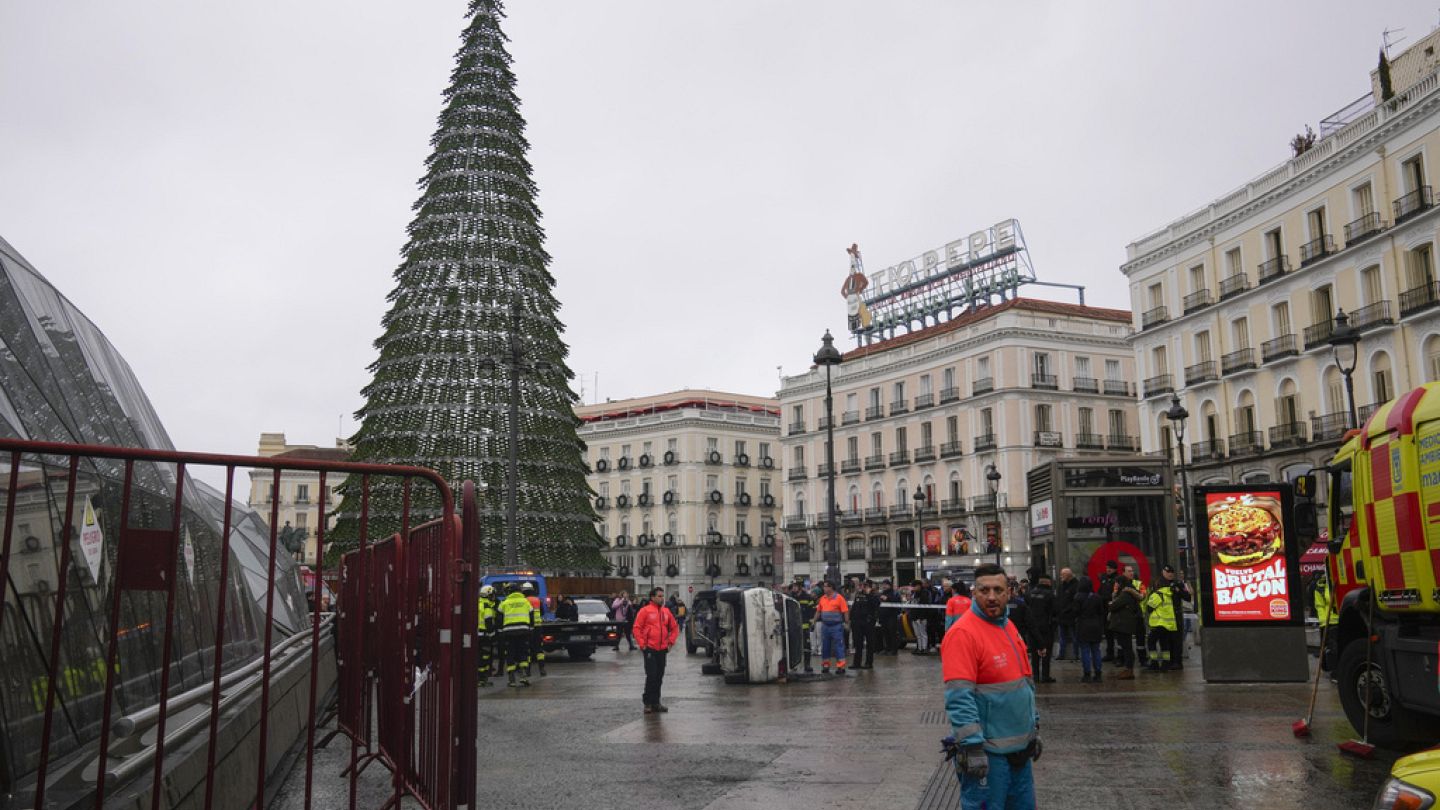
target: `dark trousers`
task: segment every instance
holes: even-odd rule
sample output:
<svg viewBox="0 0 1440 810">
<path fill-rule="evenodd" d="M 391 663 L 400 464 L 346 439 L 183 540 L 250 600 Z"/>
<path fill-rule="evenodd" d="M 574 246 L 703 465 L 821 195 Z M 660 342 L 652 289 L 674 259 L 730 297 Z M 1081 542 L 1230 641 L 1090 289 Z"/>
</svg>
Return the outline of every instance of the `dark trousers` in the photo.
<svg viewBox="0 0 1440 810">
<path fill-rule="evenodd" d="M 869 665 L 873 660 L 876 629 L 873 625 L 854 625 L 853 632 L 854 655 L 852 666 Z"/>
<path fill-rule="evenodd" d="M 1131 634 L 1119 633 L 1113 633 L 1116 642 L 1114 662 L 1122 669 L 1129 669 L 1133 667 L 1135 660 L 1134 638 Z"/>
<path fill-rule="evenodd" d="M 633 620 L 627 620 L 622 623 L 620 628 L 621 636 L 629 645 L 628 649 L 634 650 L 635 646 L 632 633 L 633 627 Z M 617 650 L 619 645 L 617 640 Z"/>
<path fill-rule="evenodd" d="M 882 624 L 882 628 L 884 639 L 886 652 L 894 653 L 897 652 L 900 646 L 900 625 L 899 625 L 898 617 L 887 621 Z"/>
<path fill-rule="evenodd" d="M 1105 658 L 1113 660 L 1115 656 L 1117 639 L 1117 634 L 1107 629 L 1104 634 L 1105 640 Z"/>
<path fill-rule="evenodd" d="M 519 670 L 523 670 L 523 674 L 527 676 L 531 673 L 531 664 L 529 656 L 530 636 L 530 631 L 527 626 L 520 630 L 513 630 L 502 633 L 502 638 L 505 644 L 506 672 L 512 674 Z"/>
<path fill-rule="evenodd" d="M 665 670 L 667 655 L 666 651 L 642 649 L 646 677 L 644 691 L 642 698 L 644 706 L 653 706 L 660 704 L 662 684 Z"/>
<path fill-rule="evenodd" d="M 478 663 L 479 676 L 482 681 L 489 679 L 493 672 L 495 649 L 495 639 L 493 635 L 479 635 L 477 639 Z"/>
</svg>

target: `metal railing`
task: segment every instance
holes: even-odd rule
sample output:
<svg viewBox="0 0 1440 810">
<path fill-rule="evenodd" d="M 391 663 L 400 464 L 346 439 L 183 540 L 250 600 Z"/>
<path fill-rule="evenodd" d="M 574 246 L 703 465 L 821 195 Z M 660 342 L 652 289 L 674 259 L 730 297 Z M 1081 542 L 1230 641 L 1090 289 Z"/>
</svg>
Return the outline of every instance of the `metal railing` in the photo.
<svg viewBox="0 0 1440 810">
<path fill-rule="evenodd" d="M 940 393 L 940 400 L 942 404 L 958 401 L 960 398 L 960 391 L 958 387 L 950 386 L 942 389 Z"/>
<path fill-rule="evenodd" d="M 995 433 L 987 433 L 976 436 L 973 443 L 975 452 L 982 452 L 988 450 L 992 450 L 996 447 L 997 439 Z"/>
<path fill-rule="evenodd" d="M 933 393 L 924 393 L 915 395 L 913 406 L 915 410 L 932 407 L 934 404 L 934 397 Z"/>
<path fill-rule="evenodd" d="M 1104 449 L 1104 439 L 1100 434 L 1083 432 L 1076 435 L 1076 439 L 1075 444 L 1078 449 L 1093 449 L 1097 450 Z"/>
<path fill-rule="evenodd" d="M 806 479 L 808 476 L 806 465 L 795 465 L 788 468 L 787 473 L 787 479 L 792 481 Z"/>
<path fill-rule="evenodd" d="M 952 514 L 966 512 L 966 502 L 964 498 L 947 498 L 942 502 L 941 507 L 943 513 Z"/>
<path fill-rule="evenodd" d="M 1301 245 L 1300 250 L 1301 263 L 1302 267 L 1319 259 L 1334 253 L 1335 247 L 1332 235 L 1325 234 Z"/>
<path fill-rule="evenodd" d="M 1116 380 L 1106 379 L 1104 382 L 1104 388 L 1103 393 L 1107 395 L 1129 396 L 1133 396 L 1133 389 L 1130 384 L 1122 380 Z"/>
<path fill-rule="evenodd" d="M 877 453 L 866 457 L 864 466 L 866 470 L 872 470 L 883 469 L 885 466 L 885 458 L 883 453 Z"/>
<path fill-rule="evenodd" d="M 1351 324 L 1356 330 L 1365 331 L 1393 324 L 1395 319 L 1391 316 L 1390 301 L 1379 301 L 1352 311 L 1350 318 Z"/>
<path fill-rule="evenodd" d="M 1256 368 L 1255 350 L 1251 348 L 1243 348 L 1228 353 L 1222 356 L 1221 363 L 1222 373 L 1227 375 L 1233 373 Z"/>
<path fill-rule="evenodd" d="M 861 470 L 862 463 L 859 458 L 848 458 L 841 461 L 841 472 L 845 474 L 856 473 Z"/>
<path fill-rule="evenodd" d="M 1123 435 L 1114 434 L 1107 436 L 1106 440 L 1107 448 L 1113 451 L 1116 450 L 1130 452 L 1134 453 L 1139 451 L 1139 442 L 1138 437 L 1131 435 Z"/>
<path fill-rule="evenodd" d="M 1091 377 L 1074 377 L 1072 380 L 1072 391 L 1084 393 L 1099 393 L 1099 381 Z"/>
<path fill-rule="evenodd" d="M 1205 308 L 1212 305 L 1214 301 L 1211 291 L 1208 288 L 1195 291 L 1187 295 L 1183 299 L 1183 312 L 1187 315 L 1191 313 Z"/>
<path fill-rule="evenodd" d="M 1247 275 L 1241 272 L 1221 280 L 1219 285 L 1220 299 L 1224 300 L 1244 292 L 1250 289 L 1250 281 Z"/>
<path fill-rule="evenodd" d="M 907 465 L 910 463 L 910 458 L 907 450 L 899 450 L 889 453 L 889 465 L 892 467 Z"/>
<path fill-rule="evenodd" d="M 940 448 L 940 456 L 943 458 L 949 458 L 959 456 L 963 454 L 963 449 L 962 442 L 958 440 L 952 440 L 942 444 Z"/>
<path fill-rule="evenodd" d="M 1147 329 L 1164 323 L 1169 320 L 1168 312 L 1168 308 L 1162 305 L 1154 307 L 1142 313 L 1141 322 L 1142 329 Z"/>
<path fill-rule="evenodd" d="M 1053 374 L 1032 373 L 1031 377 L 1032 381 L 1032 388 L 1046 390 L 1058 390 L 1058 376 Z"/>
<path fill-rule="evenodd" d="M 1230 453 L 1235 456 L 1251 455 L 1258 454 L 1264 451 L 1264 435 L 1259 431 L 1243 431 L 1229 436 Z"/>
<path fill-rule="evenodd" d="M 906 400 L 900 400 L 892 401 L 889 406 L 889 414 L 892 416 L 907 413 L 909 410 Z"/>
<path fill-rule="evenodd" d="M 884 417 L 883 406 L 868 406 L 865 413 L 866 420 L 876 420 Z"/>
<path fill-rule="evenodd" d="M 1337 441 L 1342 438 L 1349 427 L 1349 412 L 1338 412 L 1310 417 L 1312 441 L 1319 442 Z"/>
<path fill-rule="evenodd" d="M 793 435 L 802 434 L 806 431 L 805 422 L 801 421 L 791 422 L 788 427 L 788 435 Z"/>
<path fill-rule="evenodd" d="M 1307 437 L 1306 424 L 1302 422 L 1281 423 L 1269 428 L 1269 437 L 1271 449 L 1281 449 L 1296 446 L 1305 442 Z"/>
<path fill-rule="evenodd" d="M 914 454 L 914 458 L 917 463 L 922 462 L 935 460 L 936 456 L 936 447 L 932 444 L 917 447 Z"/>
<path fill-rule="evenodd" d="M 1296 337 L 1293 333 L 1283 335 L 1262 343 L 1261 350 L 1262 362 L 1266 363 L 1286 357 L 1298 355 L 1299 351 Z"/>
<path fill-rule="evenodd" d="M 1402 317 L 1440 305 L 1440 282 L 1429 281 L 1422 285 L 1402 292 L 1400 298 L 1400 313 Z"/>
<path fill-rule="evenodd" d="M 1225 454 L 1225 440 L 1215 439 L 1192 442 L 1191 447 L 1191 462 L 1197 462 L 1219 460 L 1223 459 Z"/>
<path fill-rule="evenodd" d="M 1304 346 L 1306 351 L 1327 343 L 1334 330 L 1334 318 L 1328 318 L 1305 328 L 1302 332 Z"/>
<path fill-rule="evenodd" d="M 972 384 L 972 396 L 976 396 L 993 391 L 995 386 L 993 377 L 982 377 L 974 380 Z"/>
<path fill-rule="evenodd" d="M 1425 185 L 1405 194 L 1393 201 L 1394 220 L 1397 225 L 1402 221 L 1431 207 L 1433 203 L 1431 192 L 1431 186 Z"/>
<path fill-rule="evenodd" d="M 1346 225 L 1344 229 L 1345 239 L 1347 248 L 1384 230 L 1385 226 L 1377 211 L 1366 214 Z"/>
<path fill-rule="evenodd" d="M 1185 386 L 1192 386 L 1219 379 L 1218 364 L 1212 360 L 1208 360 L 1185 367 Z"/>
<path fill-rule="evenodd" d="M 848 425 L 855 424 L 861 422 L 860 412 L 857 410 L 851 410 L 843 412 L 842 416 L 842 425 Z"/>
<path fill-rule="evenodd" d="M 1258 283 L 1262 285 L 1279 278 L 1290 271 L 1290 265 L 1287 255 L 1280 255 L 1258 264 Z"/>
<path fill-rule="evenodd" d="M 1173 375 L 1167 373 L 1165 374 L 1156 375 L 1146 379 L 1143 384 L 1143 389 L 1145 398 L 1173 392 L 1174 390 Z"/>
</svg>

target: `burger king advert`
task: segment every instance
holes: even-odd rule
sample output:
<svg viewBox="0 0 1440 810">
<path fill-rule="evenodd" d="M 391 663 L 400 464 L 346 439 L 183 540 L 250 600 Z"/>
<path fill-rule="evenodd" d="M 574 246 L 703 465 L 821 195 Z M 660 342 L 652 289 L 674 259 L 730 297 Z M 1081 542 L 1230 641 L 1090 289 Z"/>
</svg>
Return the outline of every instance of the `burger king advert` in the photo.
<svg viewBox="0 0 1440 810">
<path fill-rule="evenodd" d="M 1281 493 L 1277 491 L 1211 492 L 1205 494 L 1214 620 L 1218 622 L 1287 621 L 1293 619 Z"/>
</svg>

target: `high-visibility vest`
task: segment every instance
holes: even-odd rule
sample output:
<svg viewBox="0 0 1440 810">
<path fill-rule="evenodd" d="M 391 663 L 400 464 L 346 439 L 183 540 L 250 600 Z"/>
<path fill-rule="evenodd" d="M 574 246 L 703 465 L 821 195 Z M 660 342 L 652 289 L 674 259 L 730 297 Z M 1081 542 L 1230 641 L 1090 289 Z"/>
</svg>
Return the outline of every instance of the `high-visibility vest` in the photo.
<svg viewBox="0 0 1440 810">
<path fill-rule="evenodd" d="M 1148 626 L 1153 627 L 1158 627 L 1173 631 L 1177 629 L 1173 598 L 1172 599 L 1173 586 L 1165 585 L 1156 588 L 1145 600 L 1145 605 L 1148 609 L 1149 615 Z"/>
<path fill-rule="evenodd" d="M 532 614 L 533 608 L 527 599 L 521 594 L 517 592 L 509 595 L 500 603 L 499 608 L 502 619 L 502 631 L 528 630 L 533 625 Z"/>
<path fill-rule="evenodd" d="M 817 604 L 819 618 L 822 623 L 828 625 L 839 624 L 843 622 L 848 611 L 848 605 L 844 597 L 837 593 L 831 596 L 821 596 Z"/>
<path fill-rule="evenodd" d="M 1334 625 L 1338 623 L 1338 613 L 1335 609 L 1328 582 L 1328 578 L 1322 578 L 1316 588 L 1314 600 L 1317 617 L 1321 625 Z"/>
<path fill-rule="evenodd" d="M 478 604 L 478 630 L 481 635 L 490 635 L 496 631 L 498 620 L 498 603 L 493 598 L 485 597 L 480 597 Z"/>
<path fill-rule="evenodd" d="M 541 600 L 536 596 L 532 595 L 526 597 L 532 609 L 532 623 L 538 626 L 543 620 L 543 616 L 541 610 Z"/>
</svg>

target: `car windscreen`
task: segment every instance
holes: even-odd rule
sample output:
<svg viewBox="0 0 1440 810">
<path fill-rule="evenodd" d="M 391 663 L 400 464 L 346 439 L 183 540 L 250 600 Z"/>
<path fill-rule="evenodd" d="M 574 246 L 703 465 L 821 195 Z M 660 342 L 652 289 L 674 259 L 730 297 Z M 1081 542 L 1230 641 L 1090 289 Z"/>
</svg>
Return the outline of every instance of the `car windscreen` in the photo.
<svg viewBox="0 0 1440 810">
<path fill-rule="evenodd" d="M 582 601 L 577 603 L 577 607 L 579 615 L 606 615 L 608 611 L 603 604 L 596 602 L 588 602 Z"/>
</svg>

